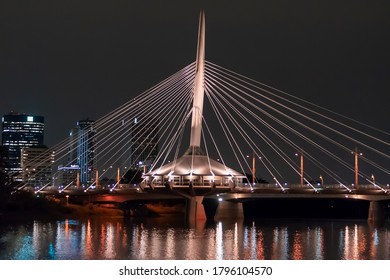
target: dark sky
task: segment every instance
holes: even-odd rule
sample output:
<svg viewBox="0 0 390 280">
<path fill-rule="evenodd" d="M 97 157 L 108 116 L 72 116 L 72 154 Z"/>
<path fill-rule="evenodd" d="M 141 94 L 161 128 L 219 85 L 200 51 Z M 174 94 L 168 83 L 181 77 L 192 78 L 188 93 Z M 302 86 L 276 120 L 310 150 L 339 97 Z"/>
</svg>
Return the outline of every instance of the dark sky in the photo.
<svg viewBox="0 0 390 280">
<path fill-rule="evenodd" d="M 45 142 L 50 146 L 65 138 L 78 119 L 88 118 L 97 119 L 195 60 L 199 9 L 204 8 L 206 13 L 206 59 L 217 64 L 315 103 L 386 131 L 389 131 L 390 55 L 390 0 L 348 0 L 306 1 L 276 0 L 271 1 L 253 0 L 230 1 L 226 0 L 194 1 L 172 0 L 157 1 L 153 0 L 45 0 L 0 0 L 0 115 L 6 114 L 11 110 L 30 114 L 43 115 L 46 123 Z"/>
</svg>

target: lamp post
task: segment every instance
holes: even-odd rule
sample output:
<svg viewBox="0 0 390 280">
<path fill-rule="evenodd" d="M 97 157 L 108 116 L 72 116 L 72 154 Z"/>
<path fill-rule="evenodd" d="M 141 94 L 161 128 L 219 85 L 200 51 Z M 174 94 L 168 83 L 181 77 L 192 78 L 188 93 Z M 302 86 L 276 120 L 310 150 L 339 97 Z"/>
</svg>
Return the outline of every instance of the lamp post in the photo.
<svg viewBox="0 0 390 280">
<path fill-rule="evenodd" d="M 255 182 L 256 174 L 255 176 L 256 170 L 255 164 L 256 162 L 255 158 L 255 154 L 253 151 L 252 160 L 252 185 L 256 184 L 255 183 Z"/>
<path fill-rule="evenodd" d="M 296 153 L 295 156 L 299 156 L 300 158 L 300 185 L 303 186 L 304 184 L 304 157 L 302 152 L 300 153 Z"/>
<path fill-rule="evenodd" d="M 99 186 L 99 173 L 97 169 L 96 171 L 95 184 L 96 188 L 100 187 Z"/>
<path fill-rule="evenodd" d="M 322 187 L 324 184 L 324 180 L 322 175 L 320 175 L 319 178 L 321 182 Z"/>
<path fill-rule="evenodd" d="M 360 152 L 359 152 L 358 148 L 355 148 L 354 154 L 355 162 L 355 186 L 358 186 L 359 177 L 358 179 L 359 174 L 358 161 L 359 156 L 360 156 L 364 155 Z"/>
<path fill-rule="evenodd" d="M 68 208 L 69 196 L 69 195 L 64 196 L 66 197 L 66 205 Z"/>
<path fill-rule="evenodd" d="M 76 185 L 77 188 L 81 187 L 80 186 L 80 174 L 81 173 L 77 172 Z"/>
<path fill-rule="evenodd" d="M 253 150 L 252 159 L 252 166 L 251 170 L 252 180 L 252 186 L 254 186 L 256 178 L 256 166 L 255 168 L 256 164 L 255 153 Z M 249 159 L 250 157 L 249 155 L 245 156 Z"/>
</svg>

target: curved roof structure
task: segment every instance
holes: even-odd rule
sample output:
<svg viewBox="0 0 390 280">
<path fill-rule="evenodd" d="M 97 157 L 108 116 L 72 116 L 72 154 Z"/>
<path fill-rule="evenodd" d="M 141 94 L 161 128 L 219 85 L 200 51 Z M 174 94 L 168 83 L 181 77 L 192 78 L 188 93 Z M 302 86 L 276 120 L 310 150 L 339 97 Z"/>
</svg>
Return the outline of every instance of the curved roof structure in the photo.
<svg viewBox="0 0 390 280">
<path fill-rule="evenodd" d="M 192 155 L 186 154 L 179 158 L 175 161 L 167 164 L 161 167 L 147 173 L 146 175 L 161 175 L 182 176 L 188 175 L 209 176 L 226 176 L 241 177 L 245 177 L 244 175 L 228 167 L 217 161 L 212 159 L 205 155 Z"/>
</svg>

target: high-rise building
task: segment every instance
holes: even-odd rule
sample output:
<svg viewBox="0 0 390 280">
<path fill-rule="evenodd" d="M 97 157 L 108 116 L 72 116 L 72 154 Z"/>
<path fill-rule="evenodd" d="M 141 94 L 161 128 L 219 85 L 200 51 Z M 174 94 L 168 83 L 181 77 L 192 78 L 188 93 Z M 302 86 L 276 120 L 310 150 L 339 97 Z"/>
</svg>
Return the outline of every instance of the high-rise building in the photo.
<svg viewBox="0 0 390 280">
<path fill-rule="evenodd" d="M 79 186 L 91 184 L 95 181 L 96 165 L 97 164 L 95 150 L 96 145 L 95 134 L 95 122 L 88 119 L 78 121 L 76 127 L 70 130 L 69 139 L 69 148 L 67 155 L 66 161 L 59 165 L 55 178 L 55 183 L 64 186 L 70 184 Z"/>
<path fill-rule="evenodd" d="M 69 184 L 78 186 L 79 182 L 80 168 L 78 165 L 72 165 L 66 166 L 60 165 L 58 168 L 56 185 L 57 184 L 64 187 Z"/>
<path fill-rule="evenodd" d="M 95 177 L 96 166 L 95 143 L 96 145 L 95 136 L 94 121 L 86 119 L 84 120 L 78 121 L 75 131 L 78 131 L 71 137 L 77 137 L 77 164 L 80 169 L 80 182 L 83 184 L 88 184 L 93 182 Z"/>
<path fill-rule="evenodd" d="M 2 119 L 2 145 L 8 149 L 8 161 L 5 167 L 6 172 L 12 177 L 14 181 L 21 181 L 21 149 L 31 147 L 42 146 L 44 138 L 44 117 L 15 113 L 12 112 L 7 115 L 4 115 Z"/>
<path fill-rule="evenodd" d="M 8 150 L 6 147 L 2 146 L 0 146 L 0 187 L 2 187 L 9 184 L 9 179 L 5 169 L 8 162 Z"/>
<path fill-rule="evenodd" d="M 139 169 L 149 170 L 151 165 L 157 157 L 158 153 L 158 143 L 159 139 L 158 134 L 158 127 L 157 120 L 153 118 L 134 117 L 134 122 L 131 131 L 131 167 Z"/>
<path fill-rule="evenodd" d="M 69 136 L 69 146 L 68 161 L 67 165 L 76 165 L 78 162 L 77 151 L 78 153 L 77 145 L 78 147 L 78 130 L 79 132 L 78 126 L 72 129 L 71 130 Z"/>
<path fill-rule="evenodd" d="M 32 186 L 43 186 L 52 183 L 52 166 L 54 162 L 54 152 L 48 150 L 47 146 L 39 146 L 35 147 L 26 147 L 22 148 L 21 153 L 22 181 L 26 184 Z"/>
<path fill-rule="evenodd" d="M 112 165 L 120 167 L 123 171 L 127 170 L 130 166 L 131 144 L 131 127 L 133 124 L 133 119 L 131 118 L 124 118 L 121 122 L 121 126 L 117 129 L 121 131 L 120 138 L 121 147 L 120 151 L 115 158 L 117 159 L 115 163 L 115 160 Z"/>
</svg>

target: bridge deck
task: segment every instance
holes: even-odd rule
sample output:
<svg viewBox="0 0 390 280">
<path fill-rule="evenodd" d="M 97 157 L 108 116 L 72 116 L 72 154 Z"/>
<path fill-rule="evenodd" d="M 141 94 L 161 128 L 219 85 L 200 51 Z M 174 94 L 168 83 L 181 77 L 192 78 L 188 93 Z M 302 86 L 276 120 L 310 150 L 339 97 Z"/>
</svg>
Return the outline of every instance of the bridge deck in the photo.
<svg viewBox="0 0 390 280">
<path fill-rule="evenodd" d="M 45 195 L 64 196 L 93 197 L 93 201 L 107 201 L 111 200 L 117 202 L 129 200 L 149 200 L 184 199 L 193 196 L 206 196 L 210 198 L 223 198 L 229 200 L 233 200 L 237 199 L 242 200 L 277 198 L 285 199 L 290 198 L 308 198 L 312 199 L 321 198 L 325 199 L 344 198 L 375 201 L 384 200 L 390 200 L 390 192 L 388 189 L 370 188 L 366 186 L 352 189 L 341 187 L 321 187 L 313 188 L 309 186 L 286 188 L 282 189 L 273 185 L 263 185 L 251 189 L 247 187 L 224 187 L 197 186 L 190 188 L 187 186 L 176 186 L 172 187 L 164 186 L 147 187 L 143 188 L 138 187 L 118 188 L 114 189 L 94 188 L 87 189 L 75 188 L 60 189 L 51 187 L 44 189 L 38 192 Z"/>
</svg>

